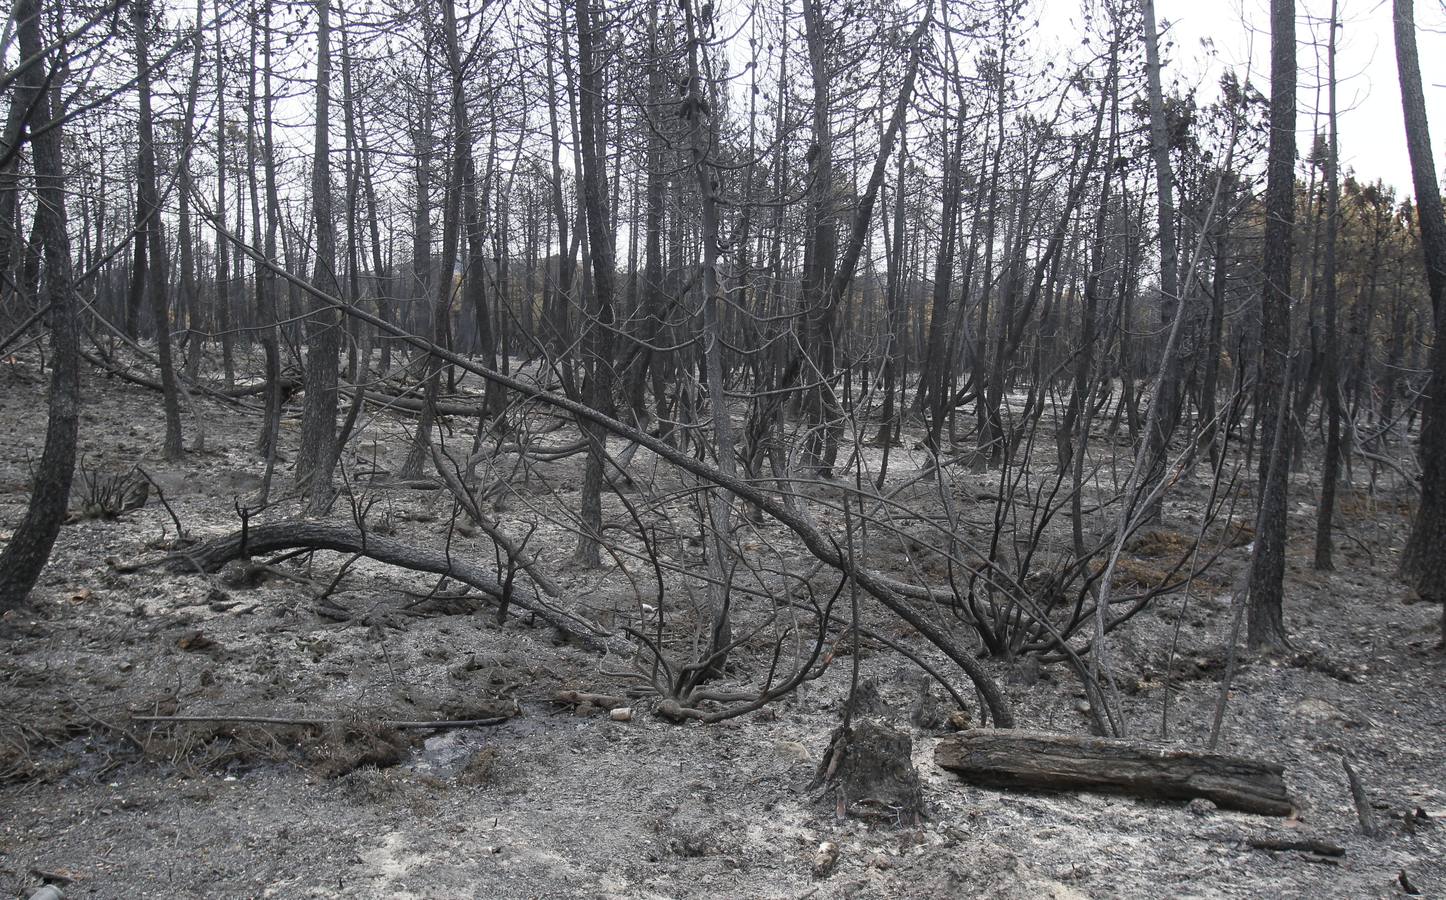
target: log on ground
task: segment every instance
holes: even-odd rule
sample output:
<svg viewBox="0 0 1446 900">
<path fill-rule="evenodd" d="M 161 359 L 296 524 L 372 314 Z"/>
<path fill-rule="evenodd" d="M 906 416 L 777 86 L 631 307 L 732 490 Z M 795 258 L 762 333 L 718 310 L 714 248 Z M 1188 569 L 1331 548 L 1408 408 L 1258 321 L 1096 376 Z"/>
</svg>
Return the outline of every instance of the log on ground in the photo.
<svg viewBox="0 0 1446 900">
<path fill-rule="evenodd" d="M 1285 788 L 1282 765 L 1271 762 L 1134 741 L 1011 730 L 976 729 L 942 739 L 935 749 L 935 762 L 971 783 L 999 787 L 1045 790 L 1083 790 L 1122 793 L 1144 798 L 1182 800 L 1204 797 L 1224 808 L 1275 816 L 1288 816 L 1294 808 Z"/>
<path fill-rule="evenodd" d="M 295 521 L 252 526 L 177 553 L 171 562 L 174 571 L 218 572 L 228 561 L 293 549 L 325 550 L 362 555 L 383 563 L 420 572 L 445 575 L 498 600 L 505 598 L 511 606 L 527 611 L 588 648 L 599 652 L 622 653 L 628 645 L 582 616 L 547 602 L 535 592 L 515 584 L 507 588 L 481 567 L 467 561 L 470 555 L 408 545 L 349 525 Z"/>
</svg>

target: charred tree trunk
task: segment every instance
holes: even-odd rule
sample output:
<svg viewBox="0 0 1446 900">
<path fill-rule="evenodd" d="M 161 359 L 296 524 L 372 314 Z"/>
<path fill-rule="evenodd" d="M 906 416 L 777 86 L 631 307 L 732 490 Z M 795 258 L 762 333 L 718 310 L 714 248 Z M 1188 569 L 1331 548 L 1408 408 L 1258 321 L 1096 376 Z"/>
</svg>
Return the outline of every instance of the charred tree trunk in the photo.
<svg viewBox="0 0 1446 900">
<path fill-rule="evenodd" d="M 1160 321 L 1163 328 L 1169 328 L 1175 306 L 1181 302 L 1179 286 L 1173 174 L 1171 160 L 1170 134 L 1165 114 L 1154 0 L 1141 0 L 1143 38 L 1145 47 L 1150 125 L 1150 141 L 1158 194 L 1157 213 L 1157 229 L 1160 257 Z M 1153 403 L 1159 412 L 1152 418 L 1154 425 L 1146 436 L 1149 446 L 1147 463 L 1154 475 L 1163 475 L 1168 455 L 1168 442 L 1179 414 L 1182 353 L 1171 353 L 1160 367 L 1161 377 L 1155 387 Z M 1159 501 L 1157 497 L 1149 514 L 1151 518 L 1159 516 Z"/>
<path fill-rule="evenodd" d="M 1248 643 L 1253 647 L 1279 648 L 1287 645 L 1282 610 L 1290 438 L 1287 373 L 1290 355 L 1290 304 L 1292 237 L 1294 218 L 1294 167 L 1296 155 L 1296 74 L 1295 7 L 1292 0 L 1271 0 L 1271 62 L 1270 135 L 1268 158 L 1262 272 L 1260 375 L 1257 388 L 1261 435 L 1256 536 L 1249 586 Z"/>
<path fill-rule="evenodd" d="M 1446 536 L 1446 222 L 1436 177 L 1417 52 L 1412 0 L 1394 0 L 1396 49 L 1405 124 L 1435 329 L 1419 449 L 1422 466 L 1421 499 L 1400 567 L 1400 575 L 1413 583 L 1423 598 L 1443 603 L 1442 623 L 1446 627 Z M 1446 646 L 1446 629 L 1441 641 Z"/>
<path fill-rule="evenodd" d="M 160 379 L 163 389 L 163 412 L 166 427 L 162 454 L 168 460 L 177 460 L 183 456 L 179 393 L 172 354 L 167 276 L 168 260 L 164 244 L 164 228 L 157 189 L 152 107 L 151 64 L 149 59 L 150 3 L 140 0 L 131 6 L 137 64 L 139 160 L 137 170 L 138 192 L 138 213 L 141 227 L 134 239 L 147 245 L 144 269 L 136 275 L 146 286 L 155 325 Z"/>
<path fill-rule="evenodd" d="M 226 193 L 228 174 L 228 159 L 226 99 L 227 86 L 221 34 L 220 0 L 216 0 L 215 68 L 217 83 L 217 114 L 216 137 L 217 175 L 217 207 L 218 228 L 215 236 L 216 252 L 216 321 L 220 336 L 225 387 L 229 389 L 235 385 L 234 336 L 232 332 L 229 243 L 223 236 L 227 208 Z M 238 212 L 237 224 L 240 228 L 241 217 Z"/>
<path fill-rule="evenodd" d="M 45 565 L 65 517 L 75 462 L 80 408 L 79 359 L 79 323 L 66 218 L 66 190 L 62 153 L 63 141 L 60 109 L 51 109 L 47 88 L 55 72 L 48 71 L 37 0 L 17 0 L 14 10 L 22 65 L 17 72 L 16 101 L 28 111 L 37 197 L 36 224 L 43 241 L 53 356 L 48 421 L 44 448 L 35 472 L 27 511 L 0 555 L 0 611 L 14 608 L 25 600 Z"/>
<path fill-rule="evenodd" d="M 594 409 L 605 412 L 611 407 L 613 307 L 615 290 L 614 247 L 608 212 L 607 179 L 598 129 L 606 117 L 601 100 L 600 56 L 595 49 L 602 32 L 601 10 L 594 8 L 594 0 L 577 0 L 579 92 L 578 105 L 582 165 L 583 195 L 592 279 L 586 340 L 584 402 Z M 602 523 L 601 500 L 606 454 L 606 431 L 594 422 L 586 422 L 581 425 L 589 446 L 582 492 L 581 525 L 576 557 L 581 564 L 592 567 L 599 566 Z"/>
<path fill-rule="evenodd" d="M 1327 431 L 1315 544 L 1315 569 L 1332 570 L 1332 531 L 1341 453 L 1341 389 L 1338 363 L 1339 345 L 1338 322 L 1337 243 L 1339 227 L 1339 207 L 1336 61 L 1337 1 L 1332 0 L 1327 53 L 1328 65 L 1327 85 L 1328 95 L 1328 145 L 1325 163 L 1326 217 L 1323 281 L 1324 327 L 1321 382 Z"/>
<path fill-rule="evenodd" d="M 305 400 L 303 405 L 301 444 L 297 457 L 296 474 L 298 485 L 310 496 L 310 508 L 316 513 L 328 509 L 333 497 L 332 474 L 337 460 L 338 356 L 341 344 L 341 327 L 337 311 L 329 304 L 313 299 L 308 320 L 307 364 L 304 379 Z M 315 254 L 312 283 L 323 295 L 341 297 L 336 268 L 336 229 L 333 217 L 330 171 L 330 5 L 328 0 L 319 0 L 315 5 L 317 16 L 317 58 L 311 199 L 315 236 Z"/>
</svg>

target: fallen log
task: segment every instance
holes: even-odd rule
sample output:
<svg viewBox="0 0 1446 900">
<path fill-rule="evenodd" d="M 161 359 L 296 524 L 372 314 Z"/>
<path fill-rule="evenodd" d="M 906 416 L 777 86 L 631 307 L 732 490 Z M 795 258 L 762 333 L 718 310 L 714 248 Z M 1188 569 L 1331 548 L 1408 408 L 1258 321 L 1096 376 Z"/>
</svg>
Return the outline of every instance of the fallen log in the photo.
<svg viewBox="0 0 1446 900">
<path fill-rule="evenodd" d="M 1328 857 L 1343 857 L 1346 853 L 1344 848 L 1328 841 L 1311 838 L 1288 839 L 1265 836 L 1249 837 L 1246 842 L 1251 848 L 1275 852 L 1303 852 Z"/>
<path fill-rule="evenodd" d="M 264 393 L 269 385 L 265 383 L 229 388 L 217 388 L 188 378 L 178 372 L 178 377 L 187 388 L 219 400 L 235 401 Z M 164 390 L 160 381 L 135 373 L 112 361 L 83 350 L 81 355 L 89 363 L 126 382 L 160 393 Z M 302 386 L 300 381 L 294 378 L 282 378 L 281 385 L 283 392 L 288 393 L 299 390 Z"/>
<path fill-rule="evenodd" d="M 425 406 L 425 399 L 403 396 L 372 390 L 363 391 L 366 400 L 379 410 L 410 415 L 420 415 Z M 437 415 L 447 417 L 479 418 L 486 413 L 483 405 L 454 402 L 446 400 L 437 400 L 434 407 Z M 357 391 L 353 386 L 343 384 L 337 389 L 345 396 L 354 397 Z"/>
<path fill-rule="evenodd" d="M 1010 730 L 974 730 L 943 738 L 935 749 L 935 763 L 972 783 L 1000 787 L 1049 790 L 1084 790 L 1122 793 L 1144 798 L 1183 800 L 1204 797 L 1225 808 L 1266 815 L 1287 816 L 1294 809 L 1283 782 L 1283 767 L 1276 763 L 1133 741 Z"/>
<path fill-rule="evenodd" d="M 599 652 L 622 652 L 627 645 L 586 619 L 548 603 L 535 592 L 516 584 L 504 585 L 481 567 L 465 561 L 462 554 L 415 547 L 347 525 L 297 521 L 247 526 L 230 535 L 178 552 L 171 565 L 178 571 L 218 572 L 228 561 L 294 549 L 326 550 L 363 555 L 376 561 L 416 571 L 447 576 L 501 602 L 527 611 L 588 648 Z"/>
<path fill-rule="evenodd" d="M 133 715 L 130 721 L 149 724 L 247 724 L 281 726 L 316 727 L 347 724 L 351 720 L 330 718 L 304 718 L 246 715 Z M 444 730 L 493 726 L 508 722 L 512 715 L 505 715 L 474 719 L 422 720 L 377 720 L 374 724 L 386 728 L 401 730 Z"/>
</svg>

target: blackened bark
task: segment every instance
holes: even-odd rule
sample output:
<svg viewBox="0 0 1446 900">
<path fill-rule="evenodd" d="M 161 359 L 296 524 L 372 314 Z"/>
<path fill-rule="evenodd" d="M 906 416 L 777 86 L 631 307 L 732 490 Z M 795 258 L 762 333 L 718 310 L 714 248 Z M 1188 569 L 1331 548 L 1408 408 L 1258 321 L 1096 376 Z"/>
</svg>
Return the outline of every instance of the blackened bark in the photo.
<svg viewBox="0 0 1446 900">
<path fill-rule="evenodd" d="M 149 298 L 155 325 L 160 378 L 163 388 L 163 411 L 166 427 L 162 454 L 167 460 L 177 460 L 183 455 L 178 386 L 176 381 L 170 335 L 170 319 L 167 281 L 168 257 L 164 247 L 164 229 L 157 186 L 151 95 L 151 65 L 149 59 L 150 3 L 139 0 L 131 6 L 138 74 L 138 135 L 140 144 L 137 175 L 138 185 L 138 214 L 142 225 L 134 240 L 146 243 L 145 267 L 136 273 L 136 279 L 144 283 Z"/>
<path fill-rule="evenodd" d="M 1400 573 L 1427 599 L 1446 603 L 1446 496 L 1446 337 L 1442 336 L 1446 318 L 1446 225 L 1431 146 L 1416 44 L 1412 0 L 1394 0 L 1396 49 L 1408 148 L 1411 164 L 1421 238 L 1435 327 L 1435 336 L 1419 448 L 1422 467 L 1421 500 L 1401 562 Z M 1446 606 L 1443 606 L 1442 628 L 1446 630 Z"/>
<path fill-rule="evenodd" d="M 595 50 L 601 24 L 592 0 L 579 0 L 577 7 L 579 88 L 578 98 L 584 205 L 592 276 L 586 344 L 585 402 L 594 409 L 606 412 L 611 406 L 612 373 L 611 330 L 614 324 L 613 307 L 615 288 L 613 239 L 608 212 L 607 179 L 598 129 L 606 114 L 600 103 L 601 85 L 599 57 Z M 601 503 L 607 432 L 594 422 L 583 422 L 581 426 L 589 445 L 581 502 L 581 526 L 576 556 L 580 563 L 590 566 L 600 565 Z"/>
<path fill-rule="evenodd" d="M 1160 325 L 1168 331 L 1174 308 L 1181 301 L 1178 274 L 1178 253 L 1175 229 L 1174 180 L 1170 155 L 1170 137 L 1165 114 L 1154 0 L 1141 0 L 1146 58 L 1151 145 L 1157 184 L 1157 233 L 1160 250 Z M 1155 388 L 1153 404 L 1159 411 L 1153 418 L 1154 425 L 1146 436 L 1150 446 L 1147 462 L 1155 476 L 1163 476 L 1169 441 L 1178 417 L 1181 398 L 1180 391 L 1183 354 L 1169 353 L 1160 368 L 1161 377 Z M 1151 518 L 1158 516 L 1160 502 L 1157 498 L 1150 513 Z"/>
<path fill-rule="evenodd" d="M 1253 647 L 1283 647 L 1286 643 L 1282 607 L 1290 429 L 1283 420 L 1289 415 L 1286 378 L 1290 351 L 1290 287 L 1294 201 L 1294 166 L 1296 155 L 1296 73 L 1295 10 L 1293 0 L 1271 0 L 1271 41 L 1272 47 L 1270 125 L 1262 271 L 1264 280 L 1261 302 L 1261 358 L 1256 400 L 1260 410 L 1261 440 L 1256 536 L 1249 589 L 1248 643 Z"/>
<path fill-rule="evenodd" d="M 42 129 L 33 129 L 32 148 L 37 193 L 36 224 L 43 242 L 50 316 L 53 366 L 45 443 L 32 486 L 28 510 L 0 556 L 0 611 L 14 608 L 25 600 L 45 566 L 65 516 L 75 463 L 80 403 L 78 310 L 73 290 L 72 265 L 66 219 L 62 127 L 58 124 Z M 29 121 L 49 125 L 62 111 L 51 110 L 45 87 L 50 80 L 43 65 L 35 64 L 20 71 L 15 95 L 30 112 Z M 40 59 L 43 48 L 37 0 L 17 0 L 14 13 L 17 24 L 21 58 Z"/>
<path fill-rule="evenodd" d="M 337 460 L 338 358 L 341 342 L 340 316 L 331 305 L 313 298 L 307 324 L 308 336 L 307 363 L 304 379 L 305 401 L 303 407 L 301 445 L 297 456 L 296 475 L 298 485 L 310 496 L 310 509 L 318 512 L 329 508 L 333 496 L 332 473 Z M 316 103 L 312 182 L 312 212 L 315 230 L 315 255 L 312 282 L 317 289 L 331 297 L 342 296 L 336 276 L 336 236 L 332 205 L 329 151 L 330 97 L 330 9 L 327 0 L 316 2 L 318 55 L 316 78 Z"/>
<path fill-rule="evenodd" d="M 1325 171 L 1327 202 L 1323 276 L 1325 329 L 1321 379 L 1327 427 L 1327 435 L 1323 465 L 1321 497 L 1318 511 L 1314 563 L 1318 570 L 1334 569 L 1332 558 L 1332 530 L 1341 452 L 1341 395 L 1338 364 L 1339 344 L 1337 264 L 1337 241 L 1339 226 L 1338 141 L 1336 98 L 1336 29 L 1337 3 L 1333 0 L 1328 45 L 1328 144 Z"/>
</svg>

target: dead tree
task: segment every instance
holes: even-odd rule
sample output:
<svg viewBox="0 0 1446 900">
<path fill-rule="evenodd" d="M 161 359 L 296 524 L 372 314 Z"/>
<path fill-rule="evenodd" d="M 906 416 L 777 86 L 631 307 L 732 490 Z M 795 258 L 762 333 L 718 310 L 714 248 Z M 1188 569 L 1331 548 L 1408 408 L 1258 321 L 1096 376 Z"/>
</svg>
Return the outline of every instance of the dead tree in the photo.
<svg viewBox="0 0 1446 900">
<path fill-rule="evenodd" d="M 1416 46 L 1413 0 L 1394 0 L 1395 40 L 1405 126 L 1421 231 L 1421 247 L 1424 257 L 1435 328 L 1419 449 L 1422 466 L 1421 499 L 1400 565 L 1401 577 L 1413 582 L 1422 597 L 1443 604 L 1442 623 L 1446 627 L 1446 542 L 1446 336 L 1446 219 L 1436 178 Z M 1446 630 L 1441 643 L 1446 647 Z"/>
<path fill-rule="evenodd" d="M 340 317 L 330 304 L 313 303 L 308 319 L 308 344 L 301 444 L 297 457 L 296 476 L 298 484 L 309 496 L 312 510 L 321 511 L 329 508 L 333 496 L 332 475 L 341 449 L 337 446 L 338 378 L 338 355 L 341 345 Z M 311 193 L 311 205 L 315 236 L 315 255 L 312 283 L 329 297 L 341 297 L 336 266 L 336 228 L 333 216 L 330 171 L 330 5 L 328 0 L 318 0 L 316 33 L 318 48 L 315 91 L 315 117 Z"/>
<path fill-rule="evenodd" d="M 144 293 L 149 297 L 156 335 L 165 426 L 163 453 L 167 460 L 177 460 L 183 455 L 179 392 L 172 355 L 170 312 L 167 276 L 169 261 L 164 242 L 164 226 L 157 183 L 152 103 L 152 69 L 149 51 L 151 5 L 144 0 L 133 4 L 131 10 L 137 71 L 139 153 L 137 167 L 137 261 L 139 265 L 133 275 L 134 282 L 145 286 Z M 133 294 L 140 295 L 142 289 L 133 287 Z"/>
<path fill-rule="evenodd" d="M 51 61 L 41 32 L 41 12 L 37 0 L 17 0 L 14 11 L 22 63 L 15 73 L 17 85 L 13 102 L 26 111 L 25 120 L 29 125 L 37 196 L 35 222 L 43 247 L 53 355 L 48 418 L 44 448 L 35 472 L 27 511 L 0 556 L 0 611 L 16 607 L 25 600 L 45 566 L 65 516 L 75 464 L 80 406 L 78 301 L 74 292 L 71 252 L 66 217 L 66 179 L 62 156 L 63 139 L 62 110 L 51 106 L 49 86 L 62 65 Z"/>
<path fill-rule="evenodd" d="M 1261 345 L 1256 400 L 1259 410 L 1261 452 L 1258 481 L 1257 530 L 1249 587 L 1248 641 L 1252 647 L 1283 647 L 1286 643 L 1282 609 L 1290 438 L 1287 372 L 1289 368 L 1292 234 L 1294 219 L 1294 187 L 1296 96 L 1295 6 L 1293 0 L 1271 0 L 1271 49 L 1270 147 L 1268 160 L 1262 271 L 1264 283 L 1261 299 Z"/>
</svg>

